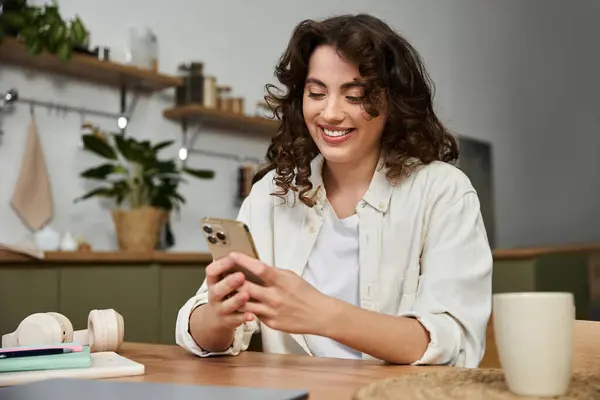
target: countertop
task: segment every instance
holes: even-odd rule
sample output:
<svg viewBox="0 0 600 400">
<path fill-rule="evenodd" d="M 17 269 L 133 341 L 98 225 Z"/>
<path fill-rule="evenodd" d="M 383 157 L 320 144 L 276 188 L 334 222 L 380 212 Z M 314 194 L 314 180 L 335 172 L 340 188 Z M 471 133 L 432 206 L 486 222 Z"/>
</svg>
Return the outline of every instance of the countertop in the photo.
<svg viewBox="0 0 600 400">
<path fill-rule="evenodd" d="M 163 265 L 176 265 L 187 264 L 206 265 L 212 261 L 211 253 L 201 252 L 165 252 L 161 251 L 147 252 L 96 251 L 68 252 L 46 252 L 43 260 L 5 250 L 0 250 L 0 265 L 25 264 L 101 264 L 108 265 L 113 264 L 117 265 L 130 264 L 146 264 L 155 263 Z M 503 249 L 493 249 L 494 260 L 510 260 L 535 258 L 544 255 L 579 252 L 594 253 L 600 253 L 600 243 L 592 243 L 588 244 L 574 244 L 555 246 Z"/>
</svg>

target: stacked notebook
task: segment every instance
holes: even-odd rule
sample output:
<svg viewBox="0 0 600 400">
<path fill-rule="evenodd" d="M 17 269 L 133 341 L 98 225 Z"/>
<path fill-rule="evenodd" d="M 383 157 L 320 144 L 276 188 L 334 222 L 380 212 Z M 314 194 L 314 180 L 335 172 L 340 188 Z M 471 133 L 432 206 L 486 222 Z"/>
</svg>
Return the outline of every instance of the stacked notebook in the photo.
<svg viewBox="0 0 600 400">
<path fill-rule="evenodd" d="M 56 345 L 51 345 L 31 347 L 26 347 L 4 348 L 0 349 L 0 373 L 30 371 L 48 370 L 71 369 L 87 368 L 91 367 L 91 358 L 89 346 L 83 346 L 58 344 Z"/>
</svg>

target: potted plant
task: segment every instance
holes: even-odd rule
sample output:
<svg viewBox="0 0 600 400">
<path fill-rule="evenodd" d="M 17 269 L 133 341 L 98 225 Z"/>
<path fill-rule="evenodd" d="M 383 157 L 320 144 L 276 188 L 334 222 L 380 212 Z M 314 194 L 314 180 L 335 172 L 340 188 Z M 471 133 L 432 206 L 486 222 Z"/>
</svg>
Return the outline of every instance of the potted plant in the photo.
<svg viewBox="0 0 600 400">
<path fill-rule="evenodd" d="M 214 171 L 179 167 L 174 159 L 159 159 L 159 152 L 171 145 L 174 141 L 165 141 L 155 144 L 147 140 L 141 141 L 131 137 L 126 137 L 119 133 L 101 134 L 96 131 L 82 136 L 83 148 L 102 158 L 106 161 L 98 166 L 87 169 L 80 173 L 80 177 L 104 183 L 75 199 L 76 202 L 95 197 L 109 198 L 115 200 L 115 207 L 112 212 L 119 248 L 126 251 L 151 251 L 155 249 L 161 227 L 167 221 L 172 210 L 178 210 L 186 201 L 178 190 L 180 183 L 185 182 L 184 174 L 201 179 L 213 179 Z"/>
<path fill-rule="evenodd" d="M 56 1 L 41 6 L 29 5 L 26 0 L 0 0 L 0 45 L 4 35 L 13 37 L 24 42 L 30 54 L 36 55 L 44 51 L 57 55 L 63 61 L 69 60 L 74 49 L 87 47 L 89 39 L 89 34 L 81 20 L 78 16 L 71 20 L 64 20 L 60 14 Z"/>
</svg>

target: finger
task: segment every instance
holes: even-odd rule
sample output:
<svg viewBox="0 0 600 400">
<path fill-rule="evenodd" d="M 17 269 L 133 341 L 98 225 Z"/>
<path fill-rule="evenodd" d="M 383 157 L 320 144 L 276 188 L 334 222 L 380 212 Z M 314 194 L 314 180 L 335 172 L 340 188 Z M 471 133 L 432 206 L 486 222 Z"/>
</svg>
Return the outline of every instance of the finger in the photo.
<svg viewBox="0 0 600 400">
<path fill-rule="evenodd" d="M 221 315 L 227 315 L 235 313 L 242 307 L 244 306 L 249 299 L 249 295 L 244 292 L 238 292 L 233 296 L 223 301 L 217 308 L 216 312 Z"/>
<path fill-rule="evenodd" d="M 222 301 L 224 297 L 232 292 L 242 286 L 245 281 L 245 278 L 243 274 L 238 272 L 227 276 L 221 280 L 210 286 L 209 291 L 209 297 L 211 301 Z"/>
<path fill-rule="evenodd" d="M 264 287 L 248 281 L 246 281 L 240 286 L 239 291 L 243 293 L 247 293 L 248 297 L 253 300 L 257 302 L 269 304 L 273 303 L 272 302 L 272 291 L 270 288 Z"/>
<path fill-rule="evenodd" d="M 221 323 L 233 329 L 239 326 L 245 322 L 251 322 L 256 318 L 254 314 L 247 312 L 235 312 L 234 314 L 230 314 L 222 317 L 218 317 Z"/>
<path fill-rule="evenodd" d="M 214 261 L 205 269 L 206 274 L 207 284 L 210 285 L 215 284 L 221 280 L 223 274 L 228 270 L 236 264 L 229 257 L 225 257 Z"/>
<path fill-rule="evenodd" d="M 241 312 L 253 314 L 261 318 L 267 318 L 265 319 L 274 318 L 275 314 L 274 310 L 269 306 L 265 304 L 261 303 L 252 302 L 248 302 L 238 310 Z"/>
<path fill-rule="evenodd" d="M 245 322 L 246 322 L 247 318 L 245 313 L 235 313 L 237 314 L 232 314 L 222 317 L 220 317 L 220 321 L 225 325 L 232 328 L 232 329 L 237 327 L 241 325 Z"/>
<path fill-rule="evenodd" d="M 238 265 L 246 268 L 252 273 L 260 278 L 267 283 L 272 283 L 275 277 L 276 273 L 275 268 L 270 267 L 265 264 L 261 261 L 255 258 L 249 256 L 245 254 L 236 252 L 232 252 L 228 258 L 233 262 Z"/>
</svg>

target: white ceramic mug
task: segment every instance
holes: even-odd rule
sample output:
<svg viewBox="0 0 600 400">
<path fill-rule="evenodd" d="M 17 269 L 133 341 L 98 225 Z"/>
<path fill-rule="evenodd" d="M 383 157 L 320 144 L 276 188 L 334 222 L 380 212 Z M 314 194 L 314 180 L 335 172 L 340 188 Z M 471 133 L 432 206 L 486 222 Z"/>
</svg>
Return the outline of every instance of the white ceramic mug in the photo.
<svg viewBox="0 0 600 400">
<path fill-rule="evenodd" d="M 554 292 L 519 292 L 493 294 L 493 324 L 499 358 L 509 390 L 517 395 L 547 397 L 564 395 L 568 390 L 572 377 L 572 354 L 573 342 L 572 338 L 575 315 L 574 297 L 572 293 Z"/>
</svg>

